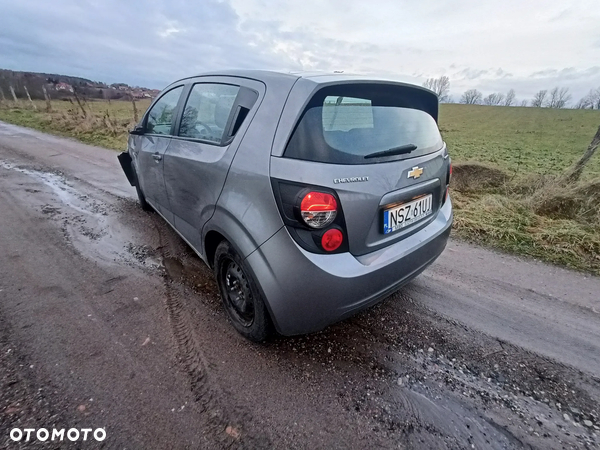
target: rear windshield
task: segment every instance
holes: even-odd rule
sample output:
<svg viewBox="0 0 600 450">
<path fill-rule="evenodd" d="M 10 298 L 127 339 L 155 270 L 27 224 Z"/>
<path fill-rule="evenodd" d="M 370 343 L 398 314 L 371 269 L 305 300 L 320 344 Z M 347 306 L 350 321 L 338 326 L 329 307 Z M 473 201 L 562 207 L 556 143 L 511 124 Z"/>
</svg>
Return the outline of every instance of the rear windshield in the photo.
<svg viewBox="0 0 600 450">
<path fill-rule="evenodd" d="M 296 127 L 288 143 L 284 157 L 337 164 L 361 164 L 376 163 L 419 156 L 439 150 L 443 144 L 436 121 L 437 115 L 437 97 L 424 90 L 403 86 L 382 84 L 376 85 L 362 84 L 364 85 L 337 85 L 322 89 L 313 96 Z M 388 150 L 395 154 L 390 155 L 374 155 Z"/>
</svg>

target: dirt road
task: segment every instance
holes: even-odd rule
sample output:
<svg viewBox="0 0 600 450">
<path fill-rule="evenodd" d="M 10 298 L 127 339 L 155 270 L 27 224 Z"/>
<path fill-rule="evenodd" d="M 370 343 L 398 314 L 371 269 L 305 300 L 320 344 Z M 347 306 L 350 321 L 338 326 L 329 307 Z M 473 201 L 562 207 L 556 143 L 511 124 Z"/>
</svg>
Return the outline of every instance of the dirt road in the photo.
<svg viewBox="0 0 600 450">
<path fill-rule="evenodd" d="M 14 443 L 8 434 L 12 428 L 106 428 L 107 438 L 102 444 L 90 441 L 72 444 L 79 448 L 264 448 L 596 448 L 600 441 L 600 279 L 452 241 L 438 262 L 407 287 L 369 311 L 308 337 L 274 338 L 261 346 L 244 341 L 227 322 L 210 272 L 158 215 L 141 212 L 116 160 L 116 153 L 0 123 L 0 448 L 46 448 L 42 442 Z"/>
</svg>

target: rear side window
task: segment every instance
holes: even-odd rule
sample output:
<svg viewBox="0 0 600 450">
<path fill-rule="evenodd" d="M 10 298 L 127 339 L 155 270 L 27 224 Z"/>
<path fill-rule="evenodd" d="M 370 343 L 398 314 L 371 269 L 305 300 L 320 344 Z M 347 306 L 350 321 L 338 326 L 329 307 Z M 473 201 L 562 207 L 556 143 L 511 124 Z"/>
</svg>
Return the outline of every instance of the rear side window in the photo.
<svg viewBox="0 0 600 450">
<path fill-rule="evenodd" d="M 222 142 L 229 123 L 229 119 L 240 88 L 238 86 L 223 84 L 200 83 L 193 86 L 185 106 L 180 125 L 179 136 L 197 139 L 218 144 Z"/>
<path fill-rule="evenodd" d="M 429 92 L 405 86 L 386 84 L 334 85 L 316 92 L 303 113 L 289 141 L 284 154 L 285 157 L 336 164 L 359 164 L 376 163 L 419 156 L 439 150 L 443 143 L 437 124 L 437 98 Z M 373 154 L 401 148 L 411 149 L 404 154 L 376 157 L 372 157 Z"/>
<path fill-rule="evenodd" d="M 153 134 L 163 134 L 167 135 L 171 134 L 171 127 L 175 117 L 174 113 L 176 109 L 180 96 L 183 90 L 183 86 L 179 86 L 164 94 L 152 107 L 148 113 L 146 125 L 146 132 Z"/>
</svg>

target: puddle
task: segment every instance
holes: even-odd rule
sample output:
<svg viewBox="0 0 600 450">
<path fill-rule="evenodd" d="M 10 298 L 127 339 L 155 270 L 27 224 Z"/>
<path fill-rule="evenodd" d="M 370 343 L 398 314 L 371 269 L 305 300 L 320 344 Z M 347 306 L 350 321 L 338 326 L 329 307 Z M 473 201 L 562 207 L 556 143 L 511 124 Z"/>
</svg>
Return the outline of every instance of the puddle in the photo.
<svg viewBox="0 0 600 450">
<path fill-rule="evenodd" d="M 21 167 L 5 161 L 0 161 L 0 168 L 18 172 L 29 177 L 35 181 L 44 185 L 56 201 L 39 205 L 32 204 L 39 207 L 41 213 L 53 220 L 59 221 L 65 238 L 82 256 L 107 264 L 120 264 L 124 262 L 130 264 L 139 264 L 146 267 L 156 268 L 161 265 L 159 258 L 154 257 L 151 251 L 147 251 L 142 259 L 134 250 L 135 246 L 131 243 L 136 237 L 134 231 L 122 217 L 123 209 L 122 204 L 125 200 L 100 200 L 83 193 L 60 173 L 56 173 Z M 46 193 L 37 189 L 28 188 L 24 190 L 33 196 L 39 194 L 41 200 Z"/>
</svg>

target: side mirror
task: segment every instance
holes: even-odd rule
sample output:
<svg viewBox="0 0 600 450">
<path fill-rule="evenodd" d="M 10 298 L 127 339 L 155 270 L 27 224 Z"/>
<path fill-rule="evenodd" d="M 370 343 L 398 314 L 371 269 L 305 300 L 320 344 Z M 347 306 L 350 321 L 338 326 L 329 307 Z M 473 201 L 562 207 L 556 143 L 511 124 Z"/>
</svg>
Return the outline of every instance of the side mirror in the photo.
<svg viewBox="0 0 600 450">
<path fill-rule="evenodd" d="M 144 133 L 144 127 L 140 125 L 136 125 L 132 130 L 130 130 L 129 134 L 134 135 L 143 135 Z"/>
</svg>

